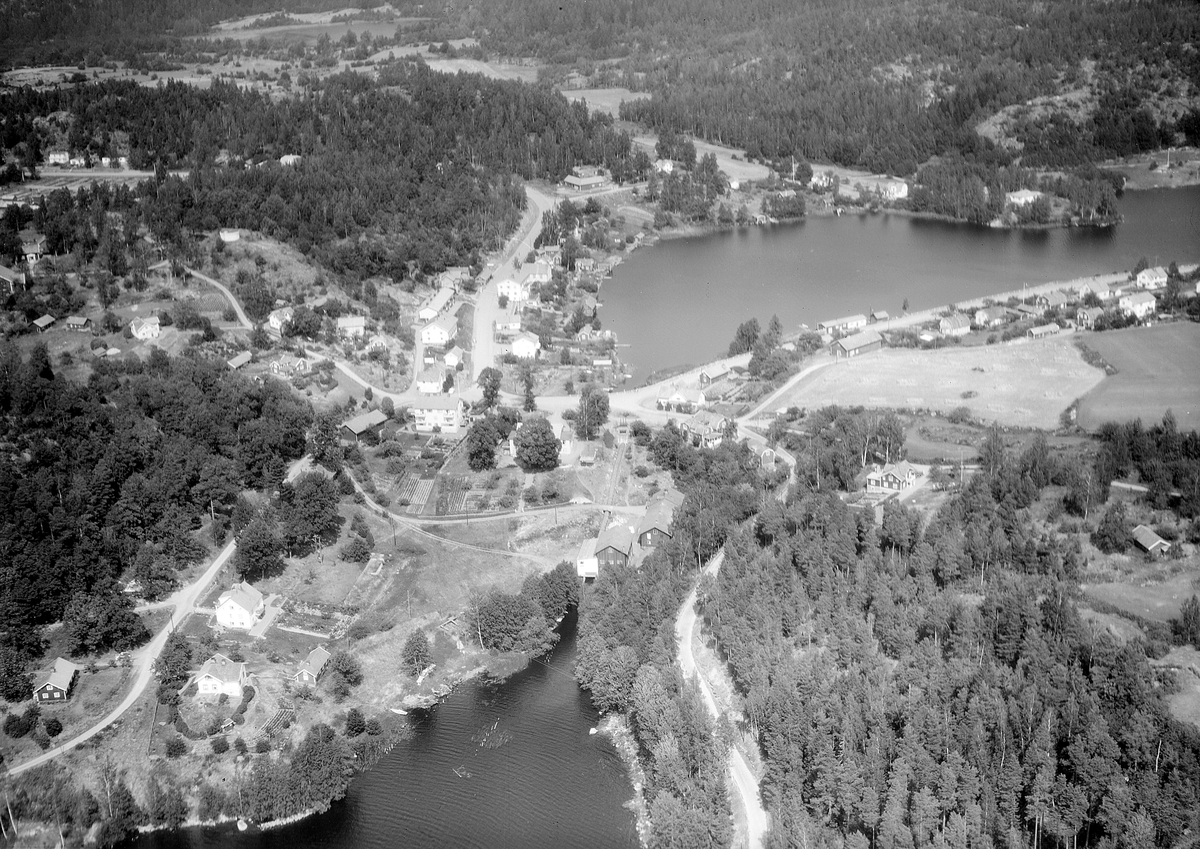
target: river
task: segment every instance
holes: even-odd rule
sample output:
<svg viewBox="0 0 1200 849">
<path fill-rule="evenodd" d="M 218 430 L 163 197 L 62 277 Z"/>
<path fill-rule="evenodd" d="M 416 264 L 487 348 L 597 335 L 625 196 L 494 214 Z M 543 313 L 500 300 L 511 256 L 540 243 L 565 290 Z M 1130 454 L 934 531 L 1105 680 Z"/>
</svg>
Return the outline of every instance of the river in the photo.
<svg viewBox="0 0 1200 849">
<path fill-rule="evenodd" d="M 685 364 L 698 364 L 722 355 L 740 322 L 756 316 L 764 327 L 772 314 L 778 314 L 786 331 L 844 315 L 880 310 L 899 313 L 906 298 L 914 311 L 1036 284 L 1131 268 L 1145 255 L 1152 265 L 1200 261 L 1200 187 L 1128 192 L 1118 201 L 1124 221 L 1116 227 L 1013 231 L 889 214 L 810 218 L 796 224 L 718 232 L 693 238 L 666 240 L 630 255 L 603 285 L 601 317 L 605 328 L 615 331 L 623 347 L 618 351 L 639 382 L 653 371 Z"/>
<path fill-rule="evenodd" d="M 410 716 L 416 733 L 350 786 L 347 796 L 324 814 L 267 832 L 238 832 L 231 826 L 145 834 L 129 845 L 142 849 L 328 849 L 416 847 L 423 849 L 489 849 L 493 847 L 609 849 L 634 849 L 638 844 L 633 815 L 622 805 L 634 795 L 624 765 L 606 736 L 588 734 L 600 717 L 573 679 L 576 616 L 572 611 L 559 628 L 564 637 L 552 655 L 501 683 L 478 681 L 464 684 L 436 707 Z"/>
</svg>

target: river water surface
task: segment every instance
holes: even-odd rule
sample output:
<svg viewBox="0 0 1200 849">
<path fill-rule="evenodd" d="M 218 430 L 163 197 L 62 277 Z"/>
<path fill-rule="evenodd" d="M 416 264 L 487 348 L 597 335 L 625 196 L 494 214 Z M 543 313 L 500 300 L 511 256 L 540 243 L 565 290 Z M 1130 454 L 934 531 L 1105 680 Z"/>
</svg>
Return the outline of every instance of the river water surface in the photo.
<svg viewBox="0 0 1200 849">
<path fill-rule="evenodd" d="M 1124 221 L 1117 227 L 1014 231 L 888 214 L 811 218 L 795 224 L 719 232 L 694 238 L 666 240 L 630 255 L 603 285 L 601 317 L 605 328 L 616 331 L 622 346 L 619 353 L 639 382 L 652 371 L 685 364 L 700 364 L 724 353 L 740 322 L 756 316 L 763 326 L 773 313 L 779 316 L 786 331 L 844 315 L 882 310 L 897 314 L 906 299 L 913 311 L 1033 285 L 1131 268 L 1145 255 L 1151 265 L 1200 261 L 1200 187 L 1127 192 L 1118 202 Z"/>
<path fill-rule="evenodd" d="M 469 682 L 429 711 L 412 716 L 416 733 L 350 786 L 347 797 L 326 813 L 271 831 L 239 833 L 231 826 L 144 835 L 132 844 L 139 849 L 392 849 L 494 849 L 499 846 L 526 849 L 634 849 L 638 844 L 632 813 L 622 805 L 634 795 L 623 764 L 605 735 L 588 735 L 599 716 L 573 678 L 576 618 L 572 611 L 560 626 L 562 640 L 551 656 L 501 683 Z"/>
</svg>

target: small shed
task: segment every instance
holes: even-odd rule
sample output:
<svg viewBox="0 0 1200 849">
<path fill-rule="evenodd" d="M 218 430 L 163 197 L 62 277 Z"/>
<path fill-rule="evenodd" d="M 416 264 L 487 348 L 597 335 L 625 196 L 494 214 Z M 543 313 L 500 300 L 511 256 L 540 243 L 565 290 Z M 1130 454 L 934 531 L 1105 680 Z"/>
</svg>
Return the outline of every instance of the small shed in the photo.
<svg viewBox="0 0 1200 849">
<path fill-rule="evenodd" d="M 872 351 L 881 349 L 883 345 L 883 339 L 879 334 L 873 331 L 864 331 L 836 341 L 833 347 L 835 357 L 839 356 L 852 357 Z"/>
<path fill-rule="evenodd" d="M 44 332 L 52 326 L 56 320 L 54 316 L 46 314 L 31 322 L 38 332 Z"/>
<path fill-rule="evenodd" d="M 365 433 L 372 432 L 378 435 L 383 425 L 388 419 L 387 415 L 380 410 L 376 409 L 364 413 L 349 420 L 342 425 L 341 432 L 342 438 L 348 441 L 358 442 Z"/>
<path fill-rule="evenodd" d="M 227 366 L 232 370 L 236 370 L 249 363 L 252 358 L 251 352 L 245 351 L 227 361 Z"/>
<path fill-rule="evenodd" d="M 1152 529 L 1144 525 L 1138 525 L 1132 531 L 1132 536 L 1136 546 L 1149 554 L 1159 556 L 1167 555 L 1171 548 L 1171 543 L 1164 539 Z"/>
</svg>

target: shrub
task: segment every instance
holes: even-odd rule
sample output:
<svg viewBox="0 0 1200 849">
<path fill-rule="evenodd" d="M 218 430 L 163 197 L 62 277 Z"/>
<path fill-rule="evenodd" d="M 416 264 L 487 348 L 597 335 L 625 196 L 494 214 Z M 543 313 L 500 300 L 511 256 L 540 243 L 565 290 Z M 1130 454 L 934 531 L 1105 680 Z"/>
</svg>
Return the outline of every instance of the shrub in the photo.
<svg viewBox="0 0 1200 849">
<path fill-rule="evenodd" d="M 244 755 L 248 752 L 248 747 L 244 739 L 240 736 L 234 739 L 233 747 L 237 754 Z"/>
<path fill-rule="evenodd" d="M 218 705 L 223 706 L 227 704 L 229 700 L 229 697 L 227 693 L 221 693 L 218 699 Z"/>
<path fill-rule="evenodd" d="M 348 737 L 355 737 L 361 735 L 366 729 L 366 725 L 364 717 L 361 711 L 357 708 L 352 708 L 347 712 L 345 727 L 345 735 Z"/>
<path fill-rule="evenodd" d="M 176 735 L 167 740 L 165 749 L 167 757 L 172 759 L 177 758 L 187 753 L 188 749 L 187 744 L 181 736 Z"/>
<path fill-rule="evenodd" d="M 269 752 L 271 747 L 270 742 L 267 738 L 260 738 L 255 745 L 255 753 L 262 754 Z"/>
<path fill-rule="evenodd" d="M 962 424 L 969 423 L 972 417 L 971 410 L 965 406 L 961 406 L 954 408 L 947 416 L 949 422 L 956 424 Z"/>
<path fill-rule="evenodd" d="M 365 731 L 368 736 L 380 736 L 383 731 L 382 725 L 377 718 L 372 718 L 366 721 Z"/>
<path fill-rule="evenodd" d="M 247 704 L 253 700 L 256 694 L 256 691 L 253 686 L 245 685 L 242 690 L 242 700 L 243 704 Z"/>
<path fill-rule="evenodd" d="M 31 730 L 30 725 L 24 716 L 12 713 L 5 718 L 3 729 L 5 734 L 14 739 L 18 739 L 27 735 Z"/>
<path fill-rule="evenodd" d="M 62 723 L 58 718 L 52 717 L 45 720 L 44 725 L 46 733 L 49 737 L 54 738 L 61 734 L 63 727 Z"/>
<path fill-rule="evenodd" d="M 229 743 L 226 737 L 222 736 L 212 738 L 211 746 L 213 754 L 220 755 L 226 753 L 230 747 Z"/>
<path fill-rule="evenodd" d="M 634 473 L 636 477 L 643 478 L 650 476 L 650 470 L 644 465 L 639 465 L 633 469 Z"/>
</svg>

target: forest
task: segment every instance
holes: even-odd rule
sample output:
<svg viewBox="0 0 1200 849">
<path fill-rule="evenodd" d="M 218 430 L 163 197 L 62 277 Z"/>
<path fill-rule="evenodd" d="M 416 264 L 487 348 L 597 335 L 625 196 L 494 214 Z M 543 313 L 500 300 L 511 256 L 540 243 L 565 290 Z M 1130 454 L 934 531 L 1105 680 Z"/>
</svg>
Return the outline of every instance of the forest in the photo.
<svg viewBox="0 0 1200 849">
<path fill-rule="evenodd" d="M 834 495 L 800 486 L 785 504 L 772 503 L 729 535 L 722 572 L 701 584 L 700 606 L 745 700 L 747 722 L 759 741 L 767 770 L 761 789 L 773 823 L 769 847 L 841 844 L 859 847 L 996 846 L 1172 846 L 1200 825 L 1195 800 L 1200 789 L 1200 732 L 1170 717 L 1165 698 L 1172 690 L 1173 673 L 1157 674 L 1147 663 L 1167 650 L 1157 641 L 1118 641 L 1107 632 L 1086 627 L 1076 609 L 1083 558 L 1078 543 L 1033 522 L 1027 509 L 1045 486 L 1068 474 L 1039 444 L 1015 456 L 992 434 L 978 473 L 925 524 L 916 512 L 889 503 L 879 527 L 871 515 L 853 511 Z M 1154 435 L 1130 427 L 1130 439 L 1108 438 L 1101 455 L 1138 445 L 1147 459 L 1174 439 L 1176 464 L 1196 469 L 1200 452 L 1167 424 Z"/>
<path fill-rule="evenodd" d="M 130 647 L 148 636 L 116 580 L 128 569 L 145 584 L 169 587 L 178 568 L 203 558 L 208 550 L 196 533 L 207 517 L 213 543 L 223 542 L 241 490 L 281 482 L 287 463 L 303 455 L 312 410 L 276 380 L 258 383 L 231 371 L 221 363 L 153 351 L 147 363 L 135 358 L 98 361 L 87 385 L 78 385 L 56 374 L 44 347 L 38 346 L 24 359 L 13 342 L 0 342 L 0 440 L 8 460 L 0 466 L 0 542 L 5 552 L 0 569 L 0 692 L 10 702 L 29 697 L 31 682 L 24 669 L 41 654 L 44 626 L 62 620 L 78 653 Z"/>
<path fill-rule="evenodd" d="M 131 167 L 156 169 L 157 176 L 134 191 L 144 204 L 143 219 L 158 240 L 184 252 L 193 234 L 223 227 L 247 227 L 289 242 L 336 273 L 360 277 L 385 274 L 396 279 L 458 265 L 479 265 L 481 253 L 498 246 L 516 225 L 525 206 L 522 179 L 562 179 L 575 164 L 592 163 L 621 171 L 633 161 L 631 140 L 607 116 L 593 115 L 552 90 L 478 76 L 437 74 L 418 63 L 396 63 L 380 69 L 378 81 L 348 71 L 312 82 L 305 97 L 277 100 L 218 81 L 206 90 L 172 82 L 153 90 L 118 80 L 45 91 L 22 88 L 0 94 L 2 142 L 32 174 L 56 141 L 89 158 L 114 155 L 127 146 Z M 59 128 L 54 134 L 33 120 L 54 114 Z M 300 154 L 300 164 L 282 167 L 276 160 L 286 154 Z M 91 238 L 99 242 L 99 218 L 92 217 Z M 171 169 L 189 169 L 187 178 L 167 174 Z"/>
<path fill-rule="evenodd" d="M 500 0 L 461 12 L 462 25 L 485 31 L 484 48 L 502 55 L 535 55 L 557 68 L 600 69 L 600 60 L 619 59 L 619 73 L 604 69 L 608 82 L 652 93 L 651 99 L 625 102 L 620 117 L 745 149 L 751 158 L 797 157 L 907 176 L 932 157 L 957 151 L 968 158 L 1013 156 L 976 136 L 974 125 L 999 109 L 1081 85 L 1083 63 L 1095 61 L 1099 106 L 1084 120 L 1027 118 L 1018 129 L 1018 139 L 1030 143 L 1031 165 L 1064 165 L 1155 148 L 1191 125 L 1186 114 L 1156 117 L 1144 104 L 1149 97 L 1200 84 L 1200 56 L 1184 47 L 1200 36 L 1200 10 L 1193 4 L 1124 2 L 1099 5 L 1083 2 L 1036 3 L 1031 0 L 902 3 L 891 0 L 781 4 L 768 0 L 731 4 L 710 0 L 656 0 L 632 5 L 614 0 L 562 4 L 555 0 Z"/>
</svg>

